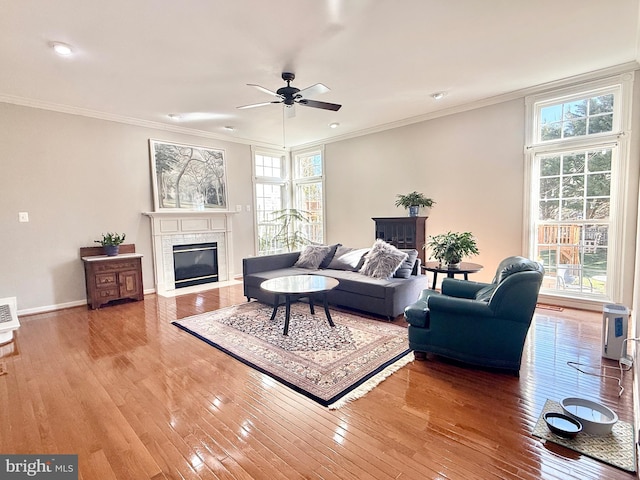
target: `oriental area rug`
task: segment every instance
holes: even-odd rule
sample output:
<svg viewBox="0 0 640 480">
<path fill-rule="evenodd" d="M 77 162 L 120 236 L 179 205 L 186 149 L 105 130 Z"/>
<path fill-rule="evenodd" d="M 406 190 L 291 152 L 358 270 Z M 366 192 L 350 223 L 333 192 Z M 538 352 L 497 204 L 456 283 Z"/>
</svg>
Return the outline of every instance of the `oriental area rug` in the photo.
<svg viewBox="0 0 640 480">
<path fill-rule="evenodd" d="M 367 319 L 352 313 L 330 310 L 335 327 L 330 327 L 321 308 L 316 308 L 316 315 L 310 315 L 308 304 L 296 303 L 292 305 L 288 336 L 283 335 L 284 319 L 284 307 L 280 308 L 275 319 L 271 321 L 272 307 L 255 301 L 181 319 L 172 323 L 183 330 L 330 409 L 338 408 L 364 395 L 387 377 L 413 360 L 413 352 L 408 348 L 407 329 L 384 321 Z"/>
</svg>

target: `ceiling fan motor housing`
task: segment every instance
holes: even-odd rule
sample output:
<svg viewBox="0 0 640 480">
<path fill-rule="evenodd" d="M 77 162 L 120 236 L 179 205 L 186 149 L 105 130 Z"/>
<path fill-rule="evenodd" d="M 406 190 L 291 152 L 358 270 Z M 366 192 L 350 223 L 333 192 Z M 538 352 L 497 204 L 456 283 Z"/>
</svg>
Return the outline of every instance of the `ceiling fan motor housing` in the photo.
<svg viewBox="0 0 640 480">
<path fill-rule="evenodd" d="M 295 79 L 295 74 L 290 72 L 282 72 L 282 79 L 287 82 L 287 86 L 280 88 L 275 92 L 283 97 L 283 101 L 285 105 L 293 105 L 296 98 L 296 94 L 301 90 L 290 86 L 290 82 Z"/>
</svg>

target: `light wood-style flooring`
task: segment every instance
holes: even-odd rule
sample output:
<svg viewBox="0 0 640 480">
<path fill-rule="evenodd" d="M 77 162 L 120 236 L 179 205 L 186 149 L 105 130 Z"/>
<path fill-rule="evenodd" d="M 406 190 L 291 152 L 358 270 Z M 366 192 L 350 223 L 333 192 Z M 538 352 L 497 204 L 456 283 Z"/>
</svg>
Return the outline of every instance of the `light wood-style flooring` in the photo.
<svg viewBox="0 0 640 480">
<path fill-rule="evenodd" d="M 598 400 L 613 408 L 623 420 L 632 422 L 632 374 L 624 378 L 625 393 L 619 399 L 616 381 L 587 376 L 567 366 L 567 360 L 600 366 L 601 314 L 572 310 L 538 309 L 526 344 L 520 377 L 462 366 L 434 357 L 404 367 L 362 398 L 338 410 L 328 410 L 169 324 L 176 319 L 246 301 L 239 285 L 171 298 L 147 295 L 142 302 L 125 303 L 91 311 L 84 307 L 22 317 L 16 342 L 0 347 L 0 359 L 9 373 L 0 377 L 0 453 L 78 453 L 81 479 L 109 480 L 174 479 L 515 479 L 634 479 L 633 475 L 533 437 L 531 432 L 546 400 L 578 395 Z"/>
</svg>

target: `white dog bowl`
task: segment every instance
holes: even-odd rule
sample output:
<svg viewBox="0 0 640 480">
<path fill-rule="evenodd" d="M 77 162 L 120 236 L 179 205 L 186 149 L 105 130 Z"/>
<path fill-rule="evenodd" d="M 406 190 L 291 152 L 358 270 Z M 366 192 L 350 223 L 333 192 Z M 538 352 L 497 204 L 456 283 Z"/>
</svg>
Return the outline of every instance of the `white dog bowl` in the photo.
<svg viewBox="0 0 640 480">
<path fill-rule="evenodd" d="M 610 433 L 614 425 L 618 420 L 618 416 L 614 411 L 603 405 L 586 399 L 574 397 L 563 398 L 560 403 L 565 413 L 571 417 L 576 419 L 582 424 L 584 433 L 595 435 L 606 435 Z"/>
</svg>

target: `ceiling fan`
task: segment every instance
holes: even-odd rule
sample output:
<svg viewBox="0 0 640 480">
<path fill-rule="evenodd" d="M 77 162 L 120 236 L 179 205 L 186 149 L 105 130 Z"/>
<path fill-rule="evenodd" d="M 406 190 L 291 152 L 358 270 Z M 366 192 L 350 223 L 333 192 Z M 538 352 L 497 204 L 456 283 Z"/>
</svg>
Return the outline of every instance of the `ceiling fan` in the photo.
<svg viewBox="0 0 640 480">
<path fill-rule="evenodd" d="M 312 100 L 307 98 L 327 92 L 331 89 L 320 83 L 313 85 L 301 90 L 290 85 L 290 82 L 294 80 L 296 74 L 289 72 L 282 72 L 282 78 L 288 85 L 280 88 L 275 92 L 256 84 L 247 84 L 263 92 L 278 98 L 277 100 L 236 107 L 240 109 L 245 109 L 263 106 L 276 103 L 282 103 L 292 111 L 292 107 L 297 104 L 309 107 L 318 108 L 327 110 L 336 111 L 340 109 L 341 105 L 337 104 Z"/>
</svg>

